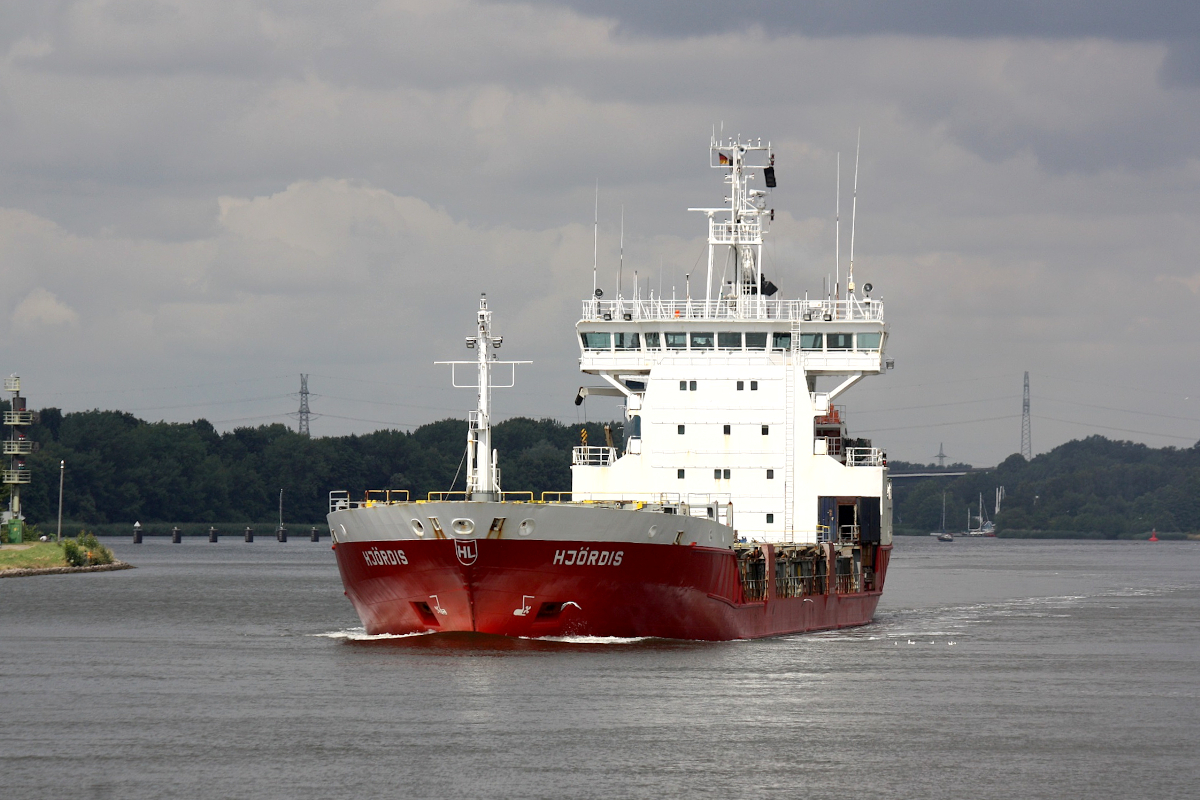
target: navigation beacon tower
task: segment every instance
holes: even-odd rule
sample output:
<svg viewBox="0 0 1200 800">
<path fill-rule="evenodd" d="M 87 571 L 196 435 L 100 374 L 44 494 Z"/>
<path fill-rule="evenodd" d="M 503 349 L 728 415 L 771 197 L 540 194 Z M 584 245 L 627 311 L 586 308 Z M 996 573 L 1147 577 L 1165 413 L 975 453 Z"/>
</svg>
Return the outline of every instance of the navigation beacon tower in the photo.
<svg viewBox="0 0 1200 800">
<path fill-rule="evenodd" d="M 4 390 L 12 393 L 10 409 L 4 413 L 4 425 L 9 428 L 9 437 L 3 441 L 3 454 L 9 457 L 8 468 L 3 470 L 3 483 L 10 488 L 10 508 L 5 517 L 4 532 L 9 543 L 21 543 L 23 536 L 23 517 L 21 511 L 20 494 L 21 486 L 31 482 L 31 474 L 26 465 L 26 457 L 34 451 L 34 443 L 27 437 L 26 428 L 34 423 L 34 414 L 26 409 L 26 399 L 20 395 L 20 378 L 15 374 L 5 379 Z"/>
</svg>

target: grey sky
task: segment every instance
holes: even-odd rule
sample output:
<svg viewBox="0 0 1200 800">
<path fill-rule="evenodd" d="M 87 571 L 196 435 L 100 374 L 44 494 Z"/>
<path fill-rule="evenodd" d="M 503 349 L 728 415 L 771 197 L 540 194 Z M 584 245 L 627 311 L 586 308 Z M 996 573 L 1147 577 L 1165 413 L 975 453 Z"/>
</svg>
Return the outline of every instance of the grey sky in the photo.
<svg viewBox="0 0 1200 800">
<path fill-rule="evenodd" d="M 508 357 L 536 360 L 497 401 L 502 413 L 577 419 L 573 321 L 591 284 L 593 187 L 601 183 L 601 281 L 614 283 L 619 212 L 625 207 L 626 273 L 678 292 L 703 251 L 702 220 L 685 208 L 720 202 L 721 184 L 704 165 L 711 126 L 772 139 L 778 150 L 777 218 L 767 267 L 788 296 L 818 291 L 833 266 L 834 162 L 851 162 L 856 129 L 864 131 L 855 270 L 888 304 L 895 372 L 864 383 L 847 397 L 852 429 L 870 433 L 895 458 L 928 461 L 942 441 L 951 458 L 991 464 L 1018 449 L 1021 372 L 1032 372 L 1036 451 L 1091 433 L 1187 447 L 1200 438 L 1198 347 L 1200 150 L 1200 9 L 1180 3 L 911 3 L 907 2 L 749 3 L 744 20 L 716 2 L 390 2 L 347 4 L 100 0 L 0 6 L 0 169 L 1 371 L 20 373 L 33 406 L 123 407 L 149 419 L 210 418 L 222 428 L 286 418 L 301 371 L 312 373 L 314 433 L 333 434 L 430 421 L 471 404 L 430 361 L 459 356 L 479 291 L 489 292 Z M 588 401 L 591 418 L 610 416 L 613 407 Z"/>
</svg>

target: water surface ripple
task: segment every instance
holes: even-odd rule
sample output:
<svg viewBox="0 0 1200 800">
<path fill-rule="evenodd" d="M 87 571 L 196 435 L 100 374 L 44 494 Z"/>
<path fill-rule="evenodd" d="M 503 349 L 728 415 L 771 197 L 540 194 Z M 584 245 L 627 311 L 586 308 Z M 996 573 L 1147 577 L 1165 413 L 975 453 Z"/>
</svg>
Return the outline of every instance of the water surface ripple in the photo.
<svg viewBox="0 0 1200 800">
<path fill-rule="evenodd" d="M 726 643 L 631 640 L 514 640 L 466 635 L 367 637 L 343 596 L 328 543 L 231 540 L 213 545 L 204 540 L 114 545 L 117 556 L 139 566 L 135 571 L 0 580 L 1 786 L 13 798 L 723 797 L 1046 798 L 1188 798 L 1200 783 L 1200 667 L 1200 546 L 1193 543 L 898 540 L 885 596 L 873 625 L 843 632 Z"/>
</svg>

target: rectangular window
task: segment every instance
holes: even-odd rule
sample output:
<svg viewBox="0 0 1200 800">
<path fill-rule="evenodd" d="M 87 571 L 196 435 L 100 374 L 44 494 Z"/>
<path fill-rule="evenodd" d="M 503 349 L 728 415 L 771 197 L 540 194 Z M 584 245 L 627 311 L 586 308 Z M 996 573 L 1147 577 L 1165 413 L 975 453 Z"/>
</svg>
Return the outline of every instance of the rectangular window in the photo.
<svg viewBox="0 0 1200 800">
<path fill-rule="evenodd" d="M 791 348 L 791 334 L 777 332 L 773 334 L 772 350 L 787 350 Z"/>
<path fill-rule="evenodd" d="M 582 332 L 581 336 L 585 350 L 610 350 L 611 334 L 607 332 Z"/>
<path fill-rule="evenodd" d="M 763 436 L 769 435 L 769 425 L 762 425 L 761 432 Z"/>
<path fill-rule="evenodd" d="M 741 350 L 742 345 L 742 332 L 719 332 L 717 335 L 718 348 L 723 349 Z"/>
<path fill-rule="evenodd" d="M 723 472 L 723 478 L 727 480 L 731 478 L 731 473 L 730 469 L 724 469 Z"/>
<path fill-rule="evenodd" d="M 684 479 L 685 475 L 685 470 L 681 468 L 677 470 L 677 478 L 680 479 Z"/>
<path fill-rule="evenodd" d="M 681 424 L 680 423 L 677 427 L 677 432 L 680 436 L 685 434 L 685 425 Z"/>
<path fill-rule="evenodd" d="M 668 332 L 665 333 L 667 349 L 678 350 L 685 350 L 687 347 L 687 338 L 686 333 L 680 332 L 674 333 Z"/>
<path fill-rule="evenodd" d="M 827 349 L 832 350 L 849 350 L 853 348 L 853 334 L 847 333 L 829 333 L 827 339 Z"/>
<path fill-rule="evenodd" d="M 695 350 L 708 350 L 713 349 L 714 343 L 714 335 L 710 332 L 691 332 L 691 348 Z"/>
<path fill-rule="evenodd" d="M 881 337 L 881 333 L 875 332 L 870 333 L 857 333 L 857 349 L 862 350 L 876 350 L 880 349 Z"/>
<path fill-rule="evenodd" d="M 743 391 L 744 389 L 744 381 L 737 381 L 736 383 L 736 387 L 737 391 Z"/>
<path fill-rule="evenodd" d="M 774 479 L 774 470 L 772 469 L 767 469 L 766 472 L 766 478 L 769 479 Z"/>
<path fill-rule="evenodd" d="M 721 469 L 717 468 L 715 469 L 714 470 L 714 479 L 718 479 L 717 480 L 721 479 Z"/>
<path fill-rule="evenodd" d="M 766 524 L 774 524 L 774 514 L 769 512 L 766 516 Z"/>
<path fill-rule="evenodd" d="M 731 425 L 726 423 L 723 427 L 723 434 L 726 435 L 730 435 L 731 433 Z"/>
<path fill-rule="evenodd" d="M 683 380 L 682 379 L 679 383 L 679 387 L 680 391 L 687 391 L 687 381 Z"/>
<path fill-rule="evenodd" d="M 751 391 L 757 391 L 758 389 L 758 382 L 756 381 L 751 381 Z"/>
<path fill-rule="evenodd" d="M 660 334 L 657 332 L 647 332 L 645 335 L 645 340 L 646 348 L 655 350 L 660 349 Z"/>
<path fill-rule="evenodd" d="M 697 381 L 693 381 L 695 380 L 689 382 L 689 390 L 692 391 L 696 391 L 697 389 Z"/>
<path fill-rule="evenodd" d="M 617 350 L 635 350 L 640 349 L 640 335 L 636 332 L 617 332 L 615 335 L 615 345 Z"/>
<path fill-rule="evenodd" d="M 747 332 L 745 335 L 745 345 L 747 350 L 766 350 L 767 335 L 766 332 Z"/>
<path fill-rule="evenodd" d="M 823 333 L 800 333 L 801 350 L 823 350 Z"/>
</svg>

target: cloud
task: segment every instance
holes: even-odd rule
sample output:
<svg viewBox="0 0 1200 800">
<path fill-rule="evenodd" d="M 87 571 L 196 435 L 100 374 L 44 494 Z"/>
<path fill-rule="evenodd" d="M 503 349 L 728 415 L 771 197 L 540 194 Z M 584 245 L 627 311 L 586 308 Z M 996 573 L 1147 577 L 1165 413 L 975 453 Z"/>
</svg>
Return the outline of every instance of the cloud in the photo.
<svg viewBox="0 0 1200 800">
<path fill-rule="evenodd" d="M 770 138 L 778 152 L 775 229 L 768 247 L 768 273 L 787 295 L 816 294 L 833 266 L 834 165 L 841 150 L 845 191 L 857 128 L 863 131 L 855 273 L 887 300 L 897 372 L 855 388 L 852 412 L 918 405 L 976 386 L 952 382 L 987 376 L 996 403 L 1024 372 L 1098 379 L 1114 387 L 1111 404 L 1142 407 L 1135 386 L 1183 387 L 1195 379 L 1177 366 L 1196 345 L 1194 253 L 1200 244 L 1200 146 L 1189 134 L 1200 122 L 1184 30 L 1197 12 L 1189 7 L 1066 4 L 760 3 L 735 20 L 717 4 L 410 2 L 332 5 L 175 1 L 11 4 L 0 9 L 0 170 L 0 249 L 11 313 L 40 290 L 76 315 L 73 323 L 27 312 L 48 334 L 10 349 L 31 389 L 68 408 L 115 404 L 175 415 L 239 418 L 288 410 L 297 372 L 313 373 L 313 391 L 395 405 L 344 409 L 314 396 L 329 416 L 315 430 L 332 434 L 371 426 L 338 416 L 420 423 L 470 403 L 429 362 L 458 355 L 480 291 L 489 293 L 508 354 L 538 362 L 496 399 L 505 411 L 574 418 L 575 316 L 591 288 L 593 191 L 600 189 L 599 281 L 609 296 L 615 287 L 620 214 L 625 217 L 625 280 L 668 293 L 703 263 L 703 219 L 685 208 L 720 203 L 724 188 L 703 160 L 712 128 Z M 1020 437 L 984 426 L 946 429 L 946 450 L 978 463 L 1001 459 Z M 935 409 L 897 415 L 885 442 L 894 458 L 923 457 L 933 429 L 904 427 L 905 422 L 944 423 Z M 228 389 L 277 380 L 276 399 L 237 410 L 203 405 L 265 394 Z M 1064 383 L 1054 390 L 1063 401 L 1084 396 Z M 1170 405 L 1163 413 L 1200 418 L 1200 412 Z M 1062 438 L 1084 430 L 1062 427 L 1039 434 Z"/>
<path fill-rule="evenodd" d="M 77 327 L 79 323 L 79 317 L 76 311 L 60 301 L 54 294 L 40 287 L 30 292 L 16 307 L 12 315 L 13 330 L 19 335 L 28 336 L 36 335 L 48 328 Z"/>
</svg>

